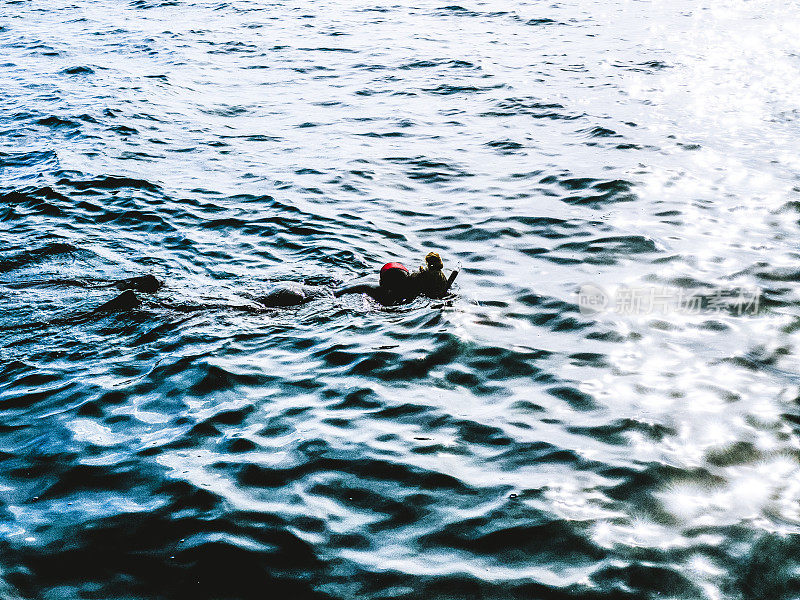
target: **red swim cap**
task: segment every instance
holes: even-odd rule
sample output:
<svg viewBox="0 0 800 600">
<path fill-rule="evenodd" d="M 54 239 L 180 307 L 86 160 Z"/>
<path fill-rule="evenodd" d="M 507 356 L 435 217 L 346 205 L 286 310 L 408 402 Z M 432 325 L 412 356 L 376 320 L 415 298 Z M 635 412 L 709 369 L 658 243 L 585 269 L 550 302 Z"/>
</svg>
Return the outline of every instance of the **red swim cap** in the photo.
<svg viewBox="0 0 800 600">
<path fill-rule="evenodd" d="M 408 273 L 409 271 L 405 266 L 400 263 L 396 262 L 389 262 L 384 265 L 380 270 L 381 275 L 382 274 L 387 271 L 394 269 L 399 269 Z"/>
</svg>

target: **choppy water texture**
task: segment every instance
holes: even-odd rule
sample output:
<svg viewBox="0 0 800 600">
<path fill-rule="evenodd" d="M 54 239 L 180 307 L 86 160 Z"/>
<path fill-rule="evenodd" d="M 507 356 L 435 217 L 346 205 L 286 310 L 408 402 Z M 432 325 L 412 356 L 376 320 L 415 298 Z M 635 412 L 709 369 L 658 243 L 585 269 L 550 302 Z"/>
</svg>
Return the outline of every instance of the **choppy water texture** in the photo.
<svg viewBox="0 0 800 600">
<path fill-rule="evenodd" d="M 796 2 L 622 1 L 417 3 L 100 0 L 69 4 L 41 0 L 0 3 L 1 98 L 0 293 L 0 564 L 3 598 L 330 598 L 489 599 L 636 598 L 779 599 L 800 597 L 800 428 L 798 346 L 800 29 Z M 296 309 L 258 311 L 252 299 L 277 280 L 334 286 L 369 274 L 390 258 L 416 265 L 430 249 L 463 266 L 455 299 L 383 309 L 360 297 L 321 298 Z M 758 286 L 765 291 L 758 314 L 582 314 L 575 291 L 583 285 L 672 286 L 691 291 Z M 64 280 L 97 283 L 147 273 L 163 278 L 166 287 L 128 312 L 89 313 L 119 292 L 110 288 L 69 286 Z"/>
</svg>

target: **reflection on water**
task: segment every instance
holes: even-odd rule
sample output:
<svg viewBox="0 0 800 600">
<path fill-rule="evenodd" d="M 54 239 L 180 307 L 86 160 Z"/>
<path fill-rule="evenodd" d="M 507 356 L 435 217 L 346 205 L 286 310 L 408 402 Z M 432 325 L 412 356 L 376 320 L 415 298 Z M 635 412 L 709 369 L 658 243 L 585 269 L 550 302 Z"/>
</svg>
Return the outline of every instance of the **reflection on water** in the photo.
<svg viewBox="0 0 800 600">
<path fill-rule="evenodd" d="M 798 208 L 797 105 L 800 32 L 794 6 L 762 0 L 716 4 L 615 2 L 423 4 L 200 2 L 139 1 L 84 5 L 4 2 L 0 17 L 5 92 L 0 100 L 0 299 L 0 458 L 0 587 L 7 598 L 250 598 L 271 594 L 307 598 L 795 598 L 800 590 L 796 562 L 800 515 L 799 373 L 795 363 Z M 259 309 L 254 299 L 279 280 L 333 287 L 365 276 L 393 258 L 415 266 L 430 249 L 461 270 L 454 299 L 383 308 L 360 296 L 326 297 L 286 310 Z M 758 310 L 589 312 L 578 301 L 581 287 L 685 290 L 708 298 L 714 290 L 759 289 Z M 94 311 L 120 292 L 105 283 L 147 272 L 166 284 L 126 312 Z"/>
</svg>

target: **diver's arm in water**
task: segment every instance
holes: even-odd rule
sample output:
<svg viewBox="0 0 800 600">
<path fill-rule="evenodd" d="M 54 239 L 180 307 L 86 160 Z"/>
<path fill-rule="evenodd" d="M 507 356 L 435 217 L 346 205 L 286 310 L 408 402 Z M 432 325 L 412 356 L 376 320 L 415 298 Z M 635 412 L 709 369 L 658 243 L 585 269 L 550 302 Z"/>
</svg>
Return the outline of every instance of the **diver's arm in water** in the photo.
<svg viewBox="0 0 800 600">
<path fill-rule="evenodd" d="M 358 284 L 341 289 L 334 292 L 334 296 L 338 298 L 346 294 L 367 294 L 374 300 L 383 305 L 388 306 L 400 304 L 414 300 L 419 294 L 416 290 L 395 291 L 391 291 L 379 285 L 363 284 Z"/>
<path fill-rule="evenodd" d="M 379 287 L 371 284 L 358 284 L 343 288 L 334 292 L 334 296 L 338 298 L 346 294 L 357 294 L 362 293 L 367 294 L 377 300 L 378 300 L 379 291 Z"/>
</svg>

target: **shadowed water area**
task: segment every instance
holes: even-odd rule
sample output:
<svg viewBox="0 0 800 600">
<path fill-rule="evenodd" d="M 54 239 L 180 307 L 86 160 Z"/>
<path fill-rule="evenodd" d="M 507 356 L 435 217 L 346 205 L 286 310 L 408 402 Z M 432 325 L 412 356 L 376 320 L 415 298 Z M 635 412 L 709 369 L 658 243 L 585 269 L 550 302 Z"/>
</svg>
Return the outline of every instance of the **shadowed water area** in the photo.
<svg viewBox="0 0 800 600">
<path fill-rule="evenodd" d="M 788 599 L 800 596 L 800 369 L 797 365 L 800 208 L 800 29 L 796 3 L 727 1 L 406 2 L 106 1 L 66 3 L 0 1 L 0 379 L 0 597 L 56 600 L 79 598 L 512 599 Z M 298 307 L 265 310 L 254 299 L 281 280 L 333 288 L 374 274 L 390 259 L 414 266 L 431 250 L 440 252 L 448 269 L 462 263 L 454 298 L 384 308 L 363 296 L 321 297 Z M 673 287 L 709 295 L 716 288 L 763 289 L 758 311 L 585 313 L 576 291 L 585 285 Z M 92 311 L 119 294 L 110 281 L 152 273 L 165 284 L 124 311 Z"/>
</svg>

